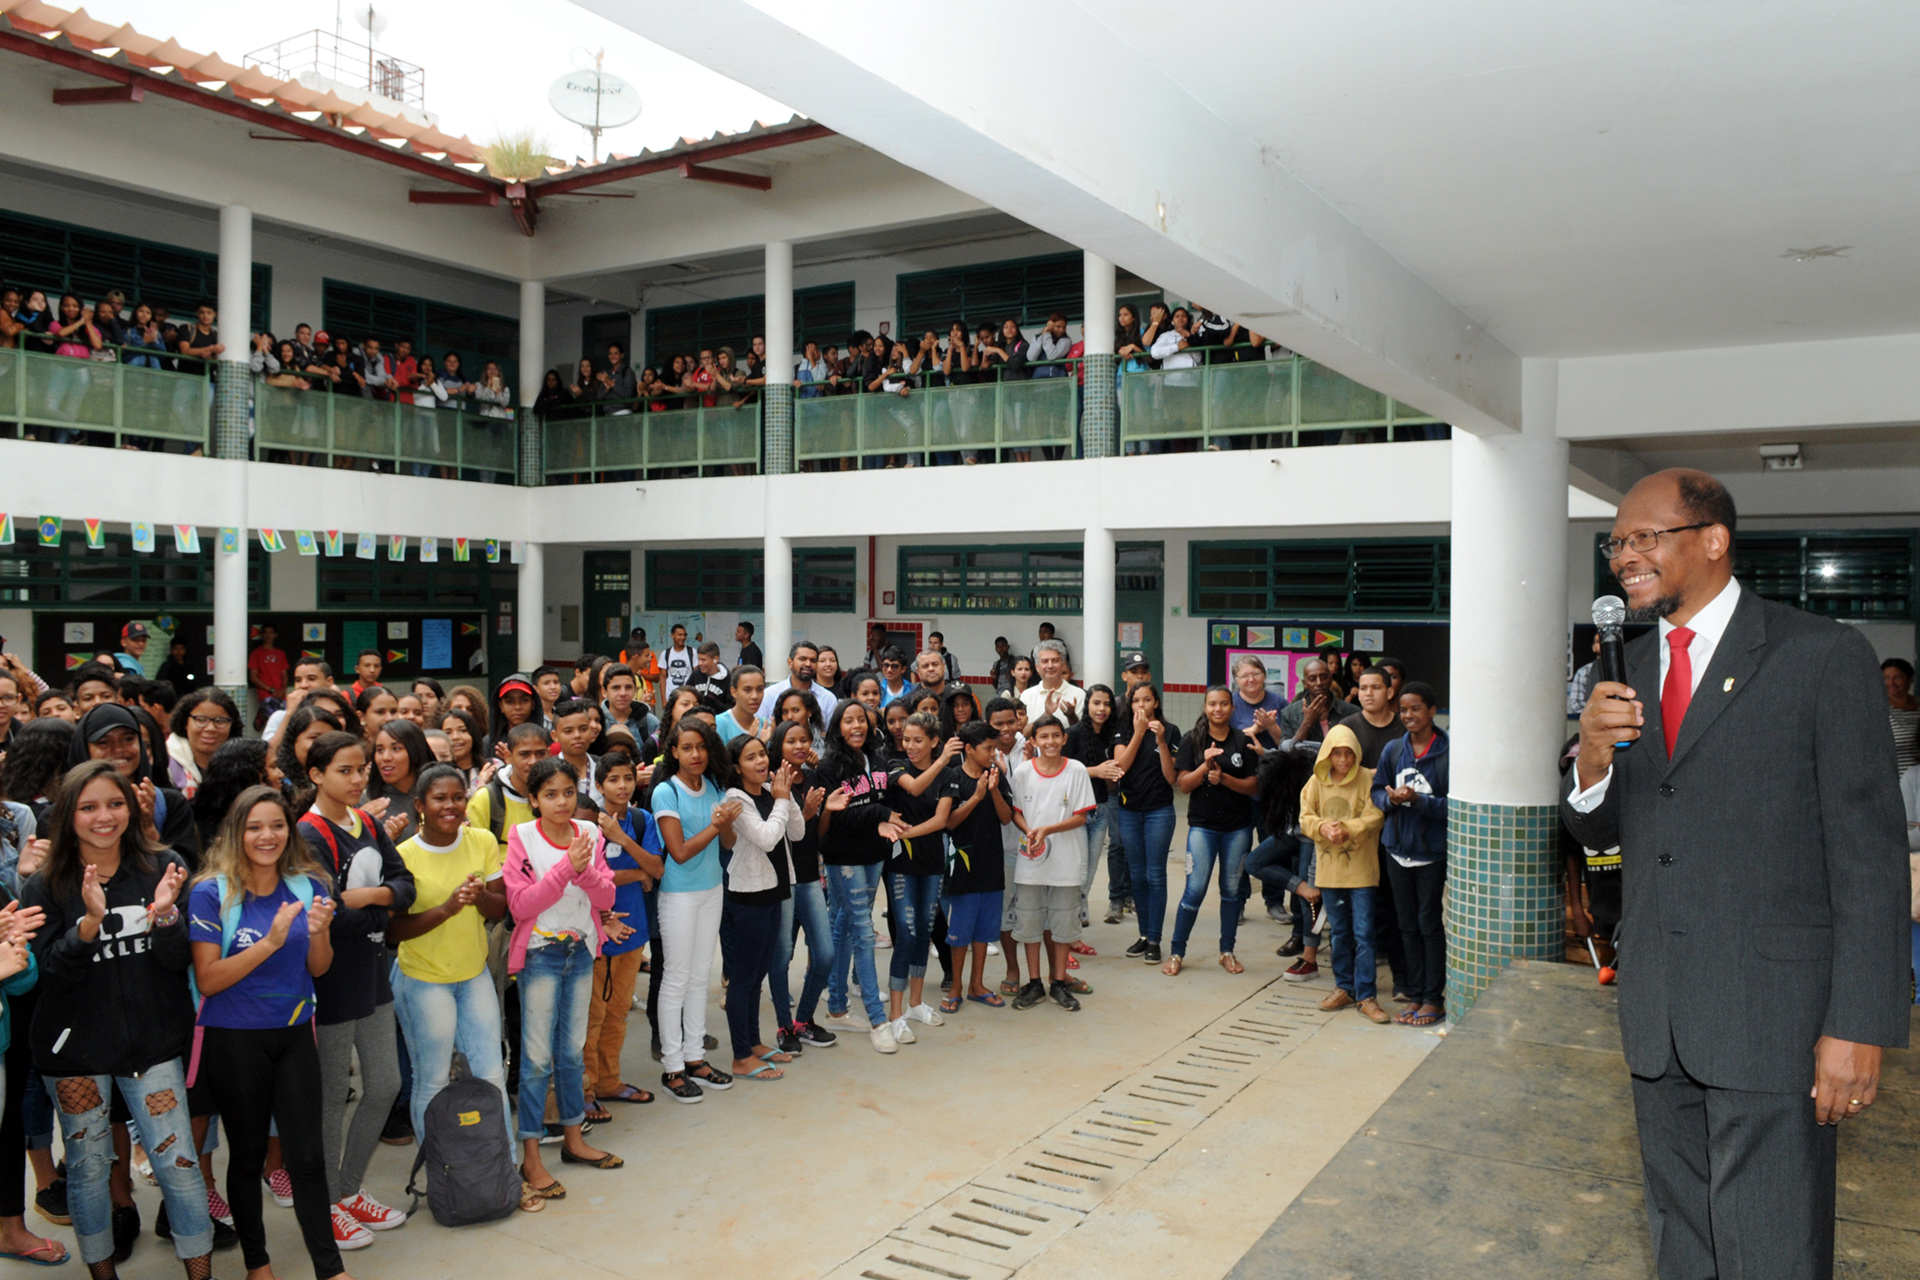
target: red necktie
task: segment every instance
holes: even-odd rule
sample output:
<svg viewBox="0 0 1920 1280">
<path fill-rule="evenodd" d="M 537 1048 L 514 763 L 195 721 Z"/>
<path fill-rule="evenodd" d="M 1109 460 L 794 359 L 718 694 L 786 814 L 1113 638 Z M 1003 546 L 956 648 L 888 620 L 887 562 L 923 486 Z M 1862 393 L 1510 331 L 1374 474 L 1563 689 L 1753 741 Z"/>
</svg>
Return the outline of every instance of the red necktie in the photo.
<svg viewBox="0 0 1920 1280">
<path fill-rule="evenodd" d="M 1670 760 L 1673 754 L 1682 723 L 1690 703 L 1693 685 L 1691 664 L 1688 648 L 1696 633 L 1684 627 L 1677 627 L 1668 632 L 1669 668 L 1663 687 L 1661 703 L 1664 736 Z"/>
</svg>

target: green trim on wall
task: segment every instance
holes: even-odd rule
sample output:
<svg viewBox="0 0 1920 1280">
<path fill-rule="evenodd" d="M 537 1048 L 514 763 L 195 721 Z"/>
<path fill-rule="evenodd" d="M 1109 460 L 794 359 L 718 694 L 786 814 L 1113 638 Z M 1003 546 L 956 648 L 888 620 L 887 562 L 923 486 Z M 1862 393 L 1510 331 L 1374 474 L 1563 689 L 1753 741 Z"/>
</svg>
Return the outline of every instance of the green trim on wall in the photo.
<svg viewBox="0 0 1920 1280">
<path fill-rule="evenodd" d="M 171 526 L 156 526 L 154 552 L 134 553 L 130 534 L 106 533 L 104 547 L 90 550 L 77 520 L 63 530 L 59 548 L 40 547 L 30 518 L 16 518 L 17 542 L 0 550 L 0 604 L 29 607 L 37 611 L 97 612 L 148 606 L 159 612 L 213 607 L 213 558 L 219 535 L 218 528 L 200 527 L 200 552 L 194 556 L 176 553 Z M 245 535 L 248 550 L 248 606 L 261 608 L 270 597 L 270 557 L 251 535 Z"/>
<path fill-rule="evenodd" d="M 1442 537 L 1382 539 L 1260 540 L 1198 541 L 1189 544 L 1189 609 L 1192 616 L 1223 615 L 1311 616 L 1332 621 L 1348 617 L 1382 621 L 1450 617 L 1450 539 Z"/>
<path fill-rule="evenodd" d="M 1084 545 L 1062 543 L 1033 545 L 1011 544 L 964 546 L 901 546 L 898 550 L 898 609 L 902 614 L 963 613 L 1079 615 L 1082 607 Z"/>
<path fill-rule="evenodd" d="M 1028 329 L 1044 323 L 1050 313 L 1058 310 L 1077 323 L 1084 318 L 1084 255 L 1077 251 L 901 274 L 896 277 L 896 338 L 904 339 L 930 329 L 944 339 L 953 321 L 964 320 L 971 334 L 983 323 L 997 327 L 1010 315 Z"/>
<path fill-rule="evenodd" d="M 765 301 L 763 293 L 651 308 L 645 314 L 645 367 L 659 368 L 675 354 L 694 355 L 702 348 L 732 347 L 738 362 L 748 354 L 752 337 L 765 335 Z M 796 353 L 809 341 L 845 348 L 854 324 L 854 285 L 851 280 L 794 289 L 793 336 Z"/>
<path fill-rule="evenodd" d="M 764 551 L 756 547 L 678 550 L 651 550 L 645 553 L 646 595 L 650 611 L 682 610 L 691 611 L 718 610 L 756 612 L 764 610 Z M 854 547 L 809 547 L 793 548 L 791 608 L 798 613 L 854 613 L 856 605 L 856 551 Z"/>
</svg>

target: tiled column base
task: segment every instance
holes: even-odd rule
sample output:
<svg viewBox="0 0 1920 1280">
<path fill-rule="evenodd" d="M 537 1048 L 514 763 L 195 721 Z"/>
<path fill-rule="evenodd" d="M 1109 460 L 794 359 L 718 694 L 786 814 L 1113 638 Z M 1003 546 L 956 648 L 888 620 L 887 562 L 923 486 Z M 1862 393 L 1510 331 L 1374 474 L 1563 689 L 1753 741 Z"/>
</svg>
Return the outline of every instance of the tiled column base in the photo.
<svg viewBox="0 0 1920 1280">
<path fill-rule="evenodd" d="M 252 386 L 248 368 L 245 364 L 222 362 L 216 370 L 213 411 L 213 453 L 215 457 L 225 459 L 246 459 L 249 455 L 250 401 Z"/>
<path fill-rule="evenodd" d="M 523 406 L 519 410 L 519 419 L 517 423 L 519 484 L 525 486 L 538 486 L 544 484 L 542 425 L 529 408 Z"/>
<path fill-rule="evenodd" d="M 763 401 L 763 473 L 769 475 L 784 475 L 794 472 L 794 393 L 791 385 L 772 383 L 766 386 Z"/>
<path fill-rule="evenodd" d="M 1559 821 L 1557 805 L 1514 806 L 1466 801 L 1455 796 L 1449 801 L 1448 872 L 1444 919 L 1448 946 L 1447 1007 L 1450 1021 L 1462 1017 L 1499 972 L 1515 958 L 1558 959 L 1562 953 L 1564 900 L 1559 852 Z"/>
<path fill-rule="evenodd" d="M 1116 358 L 1112 353 L 1088 354 L 1085 358 L 1085 380 L 1081 391 L 1084 398 L 1081 426 L 1082 456 L 1088 458 L 1112 457 L 1118 455 L 1118 408 L 1115 393 Z"/>
</svg>

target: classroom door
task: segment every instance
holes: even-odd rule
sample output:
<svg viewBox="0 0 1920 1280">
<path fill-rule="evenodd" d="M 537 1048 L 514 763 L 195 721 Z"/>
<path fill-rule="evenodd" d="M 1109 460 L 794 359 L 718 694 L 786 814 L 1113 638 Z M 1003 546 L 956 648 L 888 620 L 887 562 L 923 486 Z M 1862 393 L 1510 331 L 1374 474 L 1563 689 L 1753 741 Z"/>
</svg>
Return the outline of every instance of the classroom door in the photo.
<svg viewBox="0 0 1920 1280">
<path fill-rule="evenodd" d="M 583 554 L 583 596 L 582 645 L 586 651 L 617 658 L 622 650 L 630 627 L 632 591 L 631 554 L 628 550 L 589 550 Z"/>
<path fill-rule="evenodd" d="M 1120 543 L 1117 548 L 1117 568 L 1115 601 L 1116 635 L 1112 638 L 1116 654 L 1116 679 L 1122 669 L 1120 655 L 1137 649 L 1144 653 L 1151 665 L 1156 682 L 1164 684 L 1165 672 L 1162 663 L 1164 552 L 1162 542 L 1146 543 Z"/>
</svg>

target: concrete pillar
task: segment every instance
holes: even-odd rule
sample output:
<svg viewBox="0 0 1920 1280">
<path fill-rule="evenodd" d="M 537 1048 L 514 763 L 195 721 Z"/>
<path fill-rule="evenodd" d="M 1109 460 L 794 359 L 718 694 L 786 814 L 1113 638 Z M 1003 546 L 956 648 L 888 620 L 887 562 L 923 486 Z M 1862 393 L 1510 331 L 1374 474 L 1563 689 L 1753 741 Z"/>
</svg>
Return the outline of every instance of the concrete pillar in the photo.
<svg viewBox="0 0 1920 1280">
<path fill-rule="evenodd" d="M 794 471 L 794 400 L 792 382 L 794 363 L 792 244 L 774 240 L 765 246 L 765 335 L 768 357 L 766 388 L 762 398 L 763 474 L 788 474 Z"/>
<path fill-rule="evenodd" d="M 1084 629 L 1075 676 L 1083 684 L 1102 683 L 1116 689 L 1116 547 L 1112 530 L 1102 526 L 1089 526 L 1085 532 L 1083 561 L 1082 615 Z"/>
<path fill-rule="evenodd" d="M 1083 252 L 1085 378 L 1082 386 L 1081 457 L 1098 458 L 1118 455 L 1118 410 L 1115 394 L 1115 342 L 1116 290 L 1114 265 L 1090 251 Z"/>
<path fill-rule="evenodd" d="M 516 610 L 519 614 L 516 626 L 518 669 L 529 673 L 542 664 L 544 656 L 544 578 L 543 543 L 528 541 L 523 545 L 523 557 L 518 569 Z"/>
<path fill-rule="evenodd" d="M 250 353 L 251 333 L 252 214 L 246 206 L 228 205 L 220 210 L 217 294 L 217 324 L 224 350 L 216 362 L 213 417 L 213 456 L 241 460 L 250 454 L 249 410 L 251 395 Z"/>
<path fill-rule="evenodd" d="M 759 638 L 767 661 L 769 685 L 786 677 L 786 659 L 793 637 L 793 556 L 791 539 L 769 531 L 764 538 L 764 625 Z"/>
<path fill-rule="evenodd" d="M 1496 975 L 1515 958 L 1558 958 L 1563 944 L 1563 897 L 1558 847 L 1558 754 L 1567 733 L 1564 705 L 1567 544 L 1567 443 L 1556 436 L 1558 362 L 1546 358 L 1523 361 L 1521 431 L 1487 438 L 1456 430 L 1452 449 L 1452 643 L 1450 667 L 1450 778 L 1447 1006 L 1450 1018 L 1460 1018 Z"/>
<path fill-rule="evenodd" d="M 217 533 L 213 548 L 214 564 L 213 586 L 214 594 L 214 683 L 231 697 L 242 713 L 243 725 L 235 727 L 237 732 L 251 722 L 246 663 L 249 651 L 248 582 L 249 530 L 243 526 L 238 529 L 237 551 L 223 551 Z M 238 507 L 245 510 L 244 493 Z"/>
<path fill-rule="evenodd" d="M 543 383 L 546 364 L 545 345 L 545 285 L 541 280 L 528 280 L 520 284 L 518 399 L 517 430 L 520 485 L 538 485 L 543 483 L 543 458 L 541 430 L 531 411 Z"/>
</svg>

